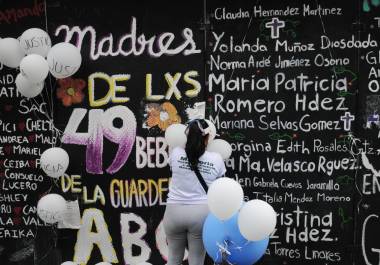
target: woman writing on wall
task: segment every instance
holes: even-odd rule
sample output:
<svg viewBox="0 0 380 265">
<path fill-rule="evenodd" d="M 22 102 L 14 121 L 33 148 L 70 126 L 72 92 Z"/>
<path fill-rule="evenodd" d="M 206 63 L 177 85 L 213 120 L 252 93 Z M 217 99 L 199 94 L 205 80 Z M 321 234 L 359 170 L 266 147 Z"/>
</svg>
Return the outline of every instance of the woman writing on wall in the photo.
<svg viewBox="0 0 380 265">
<path fill-rule="evenodd" d="M 188 261 L 189 265 L 204 265 L 205 251 L 202 240 L 202 230 L 203 224 L 209 212 L 207 201 L 207 188 L 215 179 L 224 175 L 226 171 L 223 159 L 219 154 L 206 151 L 210 129 L 207 122 L 201 119 L 190 121 L 186 130 L 187 140 L 185 149 L 178 147 L 174 148 L 169 159 L 169 163 L 172 173 L 172 178 L 170 183 L 166 209 L 163 222 L 169 248 L 169 252 L 167 265 L 180 265 L 183 259 L 186 246 L 188 246 Z"/>
</svg>

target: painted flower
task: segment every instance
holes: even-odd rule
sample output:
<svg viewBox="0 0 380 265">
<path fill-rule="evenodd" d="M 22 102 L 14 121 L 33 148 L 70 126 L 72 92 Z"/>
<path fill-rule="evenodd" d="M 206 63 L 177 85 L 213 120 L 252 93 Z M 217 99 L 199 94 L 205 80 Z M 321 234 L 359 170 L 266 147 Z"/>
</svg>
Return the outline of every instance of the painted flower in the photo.
<svg viewBox="0 0 380 265">
<path fill-rule="evenodd" d="M 158 126 L 160 115 L 160 105 L 158 104 L 153 103 L 147 105 L 146 111 L 148 115 L 147 116 L 146 123 L 149 128 L 156 126 Z"/>
<path fill-rule="evenodd" d="M 165 102 L 160 105 L 155 103 L 148 104 L 146 110 L 147 114 L 146 125 L 150 128 L 157 126 L 163 131 L 164 131 L 172 124 L 181 123 L 181 119 L 174 105 L 169 102 Z"/>
<path fill-rule="evenodd" d="M 84 98 L 84 95 L 83 90 L 86 85 L 86 82 L 82 79 L 75 79 L 68 77 L 69 78 L 59 79 L 58 81 L 59 87 L 57 90 L 57 98 L 61 99 L 62 103 L 65 107 L 71 106 L 73 104 L 77 104 L 82 102 Z"/>
</svg>

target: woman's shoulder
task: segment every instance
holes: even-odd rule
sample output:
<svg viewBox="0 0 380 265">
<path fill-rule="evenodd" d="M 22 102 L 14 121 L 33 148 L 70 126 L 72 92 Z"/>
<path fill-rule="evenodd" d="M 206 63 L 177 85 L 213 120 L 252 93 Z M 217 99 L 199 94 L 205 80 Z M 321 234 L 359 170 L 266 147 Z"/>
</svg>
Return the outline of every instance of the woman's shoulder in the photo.
<svg viewBox="0 0 380 265">
<path fill-rule="evenodd" d="M 172 156 L 174 154 L 181 154 L 185 153 L 185 149 L 182 147 L 178 146 L 174 148 L 173 148 L 171 152 Z"/>
<path fill-rule="evenodd" d="M 185 149 L 183 147 L 179 146 L 175 147 L 174 146 L 173 151 L 177 150 L 175 151 L 184 151 Z"/>
<path fill-rule="evenodd" d="M 209 159 L 215 160 L 215 161 L 219 162 L 223 162 L 223 158 L 222 157 L 219 153 L 215 152 L 211 152 L 206 150 L 204 155 Z"/>
</svg>

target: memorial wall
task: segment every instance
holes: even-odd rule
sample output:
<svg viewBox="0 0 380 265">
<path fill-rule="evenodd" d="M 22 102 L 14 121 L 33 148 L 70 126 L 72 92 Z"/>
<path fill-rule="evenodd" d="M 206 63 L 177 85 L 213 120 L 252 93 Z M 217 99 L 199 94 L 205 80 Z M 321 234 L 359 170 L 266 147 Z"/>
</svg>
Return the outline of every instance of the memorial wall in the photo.
<svg viewBox="0 0 380 265">
<path fill-rule="evenodd" d="M 19 37 L 27 28 L 38 27 L 48 31 L 53 43 L 70 42 L 81 50 L 82 64 L 77 74 L 65 79 L 48 78 L 40 96 L 29 100 L 21 96 L 14 87 L 17 70 L 2 66 L 0 74 L 0 260 L 3 265 L 54 264 L 69 261 L 92 265 L 105 261 L 115 264 L 165 264 L 168 252 L 162 221 L 170 178 L 167 162 L 169 150 L 164 138 L 166 129 L 173 123 L 185 123 L 205 110 L 206 118 L 214 123 L 220 138 L 229 142 L 233 149 L 231 158 L 226 161 L 227 176 L 239 182 L 243 188 L 246 200 L 261 199 L 272 205 L 277 213 L 277 228 L 271 236 L 268 249 L 260 264 L 377 264 L 380 260 L 380 243 L 377 235 L 380 224 L 380 207 L 378 195 L 380 191 L 380 116 L 380 2 L 376 0 L 304 0 L 282 1 L 212 0 L 185 2 L 161 1 L 74 1 L 0 0 L 0 37 Z M 50 226 L 37 217 L 36 204 L 40 197 L 51 192 L 60 193 L 71 205 L 74 210 L 80 208 L 81 226 Z M 69 167 L 64 176 L 55 180 L 48 177 L 40 168 L 40 157 L 43 151 L 53 146 L 63 147 L 71 157 Z"/>
</svg>

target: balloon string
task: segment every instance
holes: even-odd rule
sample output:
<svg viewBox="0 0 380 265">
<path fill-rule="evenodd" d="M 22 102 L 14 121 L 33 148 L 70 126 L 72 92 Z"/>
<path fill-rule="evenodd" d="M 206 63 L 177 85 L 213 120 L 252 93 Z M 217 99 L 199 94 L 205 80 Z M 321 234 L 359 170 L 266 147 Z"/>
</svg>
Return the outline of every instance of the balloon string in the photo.
<svg viewBox="0 0 380 265">
<path fill-rule="evenodd" d="M 63 133 L 54 125 L 54 107 L 52 85 L 51 77 L 49 74 L 49 80 L 50 88 L 48 88 L 46 80 L 45 80 L 43 89 L 40 94 L 42 102 L 40 105 L 35 97 L 27 100 L 36 106 L 33 110 L 33 113 L 36 118 L 40 120 L 46 119 L 49 121 L 49 125 L 51 129 L 51 133 L 52 137 L 51 142 L 52 147 L 54 147 L 56 142 L 60 137 Z M 53 224 L 52 229 L 54 236 L 54 244 L 49 247 L 49 248 L 42 257 L 38 257 L 36 249 L 34 251 L 33 256 L 34 264 L 38 264 L 47 258 L 57 246 L 57 226 Z M 59 189 L 58 180 L 50 178 L 51 183 L 49 188 L 42 194 L 49 194 L 52 190 L 55 184 Z M 48 35 L 48 29 L 47 6 L 47 2 L 48 1 L 44 0 L 45 18 L 45 28 Z M 44 102 L 46 105 L 46 112 L 37 107 L 41 106 Z M 38 232 L 38 224 L 35 224 L 36 233 L 35 234 L 35 238 L 37 238 Z M 44 93 L 45 89 L 47 99 L 45 102 Z M 38 113 L 38 111 L 42 115 L 42 119 Z M 50 91 L 50 97 L 49 94 L 49 89 Z"/>
<path fill-rule="evenodd" d="M 47 88 L 47 84 L 45 79 L 44 86 L 45 84 L 43 91 L 44 92 L 46 92 L 47 102 L 45 102 L 44 98 L 45 100 L 45 98 L 43 93 L 40 94 L 42 99 L 44 103 L 46 103 L 48 107 L 47 111 L 49 111 L 49 114 L 50 112 L 52 116 L 52 105 L 50 101 L 49 100 L 48 101 L 49 97 L 48 89 L 44 89 Z"/>
<path fill-rule="evenodd" d="M 229 240 L 224 240 L 223 243 L 224 243 L 223 245 L 217 242 L 216 244 L 219 249 L 216 256 L 216 260 L 218 260 L 220 254 L 223 263 L 224 260 L 225 261 L 229 264 L 232 265 L 234 265 L 228 261 L 226 257 L 232 254 L 231 253 L 228 249 L 229 247 Z"/>
<path fill-rule="evenodd" d="M 48 115 L 50 114 L 45 112 L 40 112 L 41 114 L 42 115 L 46 117 L 50 122 L 51 123 L 51 127 L 52 133 L 63 134 L 63 132 L 61 130 L 54 126 L 54 121 L 52 117 Z M 30 99 L 33 101 L 34 101 L 35 106 L 36 106 L 40 105 L 38 101 L 34 98 Z M 34 112 L 35 114 L 40 120 L 40 118 L 37 114 L 35 110 Z M 47 103 L 43 100 L 42 98 L 43 102 L 43 103 Z M 51 142 L 54 143 L 54 142 L 55 141 Z"/>
<path fill-rule="evenodd" d="M 229 241 L 231 244 L 237 246 L 233 249 L 239 249 L 243 248 L 241 247 L 233 241 L 229 239 L 225 240 L 225 241 L 228 245 Z M 228 233 L 228 231 L 225 224 L 225 221 L 224 220 L 222 221 L 224 233 L 226 235 L 228 235 L 227 231 Z M 247 239 L 244 245 L 245 247 L 248 243 L 249 245 L 249 241 Z"/>
<path fill-rule="evenodd" d="M 234 245 L 233 249 L 235 249 L 241 251 L 245 245 L 246 246 L 249 242 L 248 239 L 243 246 L 240 246 L 233 241 L 229 240 L 229 242 L 233 245 Z"/>
<path fill-rule="evenodd" d="M 47 89 L 47 93 L 50 89 L 50 103 L 51 107 L 50 112 L 52 128 L 52 138 L 57 137 L 54 139 L 58 139 L 58 133 L 56 136 L 57 131 L 56 127 L 54 125 L 54 108 L 53 93 L 53 89 L 52 78 L 50 74 L 48 78 L 49 80 L 50 88 Z M 49 34 L 48 25 L 48 17 L 47 6 L 47 2 L 48 1 L 44 0 L 45 22 L 45 28 L 47 33 Z M 55 143 L 56 142 L 52 141 L 52 147 L 55 147 Z M 46 94 L 48 94 L 48 102 L 49 100 L 49 93 Z M 54 84 L 54 88 L 55 86 L 57 84 Z M 54 126 L 54 131 L 53 129 Z"/>
<path fill-rule="evenodd" d="M 45 29 L 48 34 L 48 24 L 47 9 L 47 2 L 48 1 L 44 0 L 44 4 L 45 18 Z"/>
<path fill-rule="evenodd" d="M 46 104 L 47 108 L 46 107 L 46 112 L 42 112 L 40 113 L 45 113 L 49 120 L 52 118 L 50 118 L 50 114 L 49 112 L 50 106 L 49 101 L 46 102 L 44 98 L 44 97 L 43 93 L 40 93 L 39 96 L 40 96 L 42 101 L 41 105 L 44 104 Z M 38 104 L 37 100 L 34 98 L 33 98 L 36 104 Z"/>
<path fill-rule="evenodd" d="M 53 119 L 54 115 L 53 109 L 54 107 L 54 102 L 51 100 L 48 99 L 52 96 L 49 95 L 49 90 L 51 93 L 52 87 L 50 83 L 50 87 L 48 87 L 48 83 L 46 82 L 45 92 L 46 92 L 46 98 L 47 98 L 46 102 L 49 108 L 48 110 L 51 118 Z M 50 75 L 48 78 L 50 79 Z M 45 97 L 43 97 L 43 101 L 44 99 Z"/>
<path fill-rule="evenodd" d="M 63 132 L 54 125 L 54 120 L 50 117 L 48 113 L 44 112 L 40 112 L 40 113 L 42 116 L 41 118 L 40 115 L 37 114 L 36 108 L 33 108 L 33 113 L 36 118 L 40 120 L 48 120 L 49 122 L 49 126 L 51 126 L 52 139 L 51 140 L 51 146 L 54 147 L 56 146 L 56 142 L 62 137 L 63 133 Z M 33 99 L 29 99 L 32 104 L 32 105 L 36 106 L 40 105 L 36 100 L 34 97 Z M 34 100 L 34 104 L 33 102 Z"/>
</svg>

